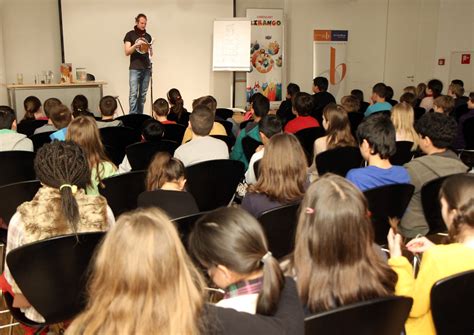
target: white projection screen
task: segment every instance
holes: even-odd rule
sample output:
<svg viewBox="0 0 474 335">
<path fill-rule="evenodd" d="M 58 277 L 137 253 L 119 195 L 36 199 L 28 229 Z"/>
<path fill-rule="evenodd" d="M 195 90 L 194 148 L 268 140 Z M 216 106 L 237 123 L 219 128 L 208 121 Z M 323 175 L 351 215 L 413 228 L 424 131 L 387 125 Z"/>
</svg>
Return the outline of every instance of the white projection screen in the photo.
<svg viewBox="0 0 474 335">
<path fill-rule="evenodd" d="M 230 73 L 212 72 L 212 42 L 213 22 L 218 17 L 232 17 L 232 0 L 140 0 L 136 1 L 112 0 L 61 0 L 64 38 L 65 62 L 72 63 L 74 75 L 76 68 L 86 68 L 88 72 L 94 74 L 97 80 L 103 80 L 108 83 L 104 88 L 104 94 L 119 96 L 126 114 L 128 111 L 128 74 L 129 58 L 124 55 L 123 39 L 126 33 L 134 27 L 136 14 L 145 13 L 148 18 L 147 31 L 154 38 L 153 75 L 153 98 L 166 97 L 167 90 L 174 87 L 180 90 L 189 111 L 193 99 L 203 95 L 212 94 L 216 97 L 220 106 L 228 106 L 230 102 L 230 87 L 232 80 Z M 150 114 L 151 109 L 149 89 L 144 112 Z"/>
</svg>

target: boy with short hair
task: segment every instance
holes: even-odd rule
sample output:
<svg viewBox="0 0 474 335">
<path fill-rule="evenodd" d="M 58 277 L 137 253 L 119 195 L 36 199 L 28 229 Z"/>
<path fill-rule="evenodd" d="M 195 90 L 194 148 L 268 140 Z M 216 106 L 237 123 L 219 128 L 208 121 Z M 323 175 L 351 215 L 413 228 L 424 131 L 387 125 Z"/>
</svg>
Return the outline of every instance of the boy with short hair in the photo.
<svg viewBox="0 0 474 335">
<path fill-rule="evenodd" d="M 57 140 L 64 141 L 66 137 L 67 129 L 72 120 L 72 113 L 67 106 L 61 104 L 53 107 L 50 113 L 50 118 L 54 126 L 58 130 L 51 134 L 50 137 L 52 141 Z"/>
<path fill-rule="evenodd" d="M 400 166 L 393 166 L 388 159 L 396 152 L 396 134 L 395 129 L 389 117 L 380 113 L 367 118 L 361 123 L 357 129 L 357 138 L 362 157 L 368 162 L 368 167 L 352 169 L 347 173 L 346 178 L 353 183 L 362 191 L 386 185 L 397 184 L 410 183 L 410 177 L 405 169 Z"/>
<path fill-rule="evenodd" d="M 433 100 L 433 108 L 434 112 L 443 114 L 450 115 L 454 109 L 455 104 L 454 100 L 451 96 L 447 95 L 443 96 L 440 96 Z"/>
<path fill-rule="evenodd" d="M 284 126 L 288 122 L 292 120 L 296 117 L 293 112 L 292 109 L 293 108 L 292 104 L 292 100 L 296 94 L 300 92 L 300 88 L 297 84 L 291 83 L 287 85 L 287 93 L 285 101 L 282 101 L 276 113 L 276 114 L 280 119 L 283 125 Z"/>
<path fill-rule="evenodd" d="M 287 123 L 284 129 L 286 133 L 295 133 L 299 131 L 304 129 L 309 128 L 319 127 L 320 125 L 316 119 L 309 115 L 313 109 L 313 98 L 308 93 L 302 92 L 295 94 L 293 105 L 293 113 L 297 114 L 297 117 Z"/>
<path fill-rule="evenodd" d="M 158 98 L 153 104 L 153 112 L 155 119 L 162 123 L 163 124 L 176 124 L 176 122 L 167 119 L 167 115 L 168 115 L 170 110 L 168 101 L 162 98 Z"/>
<path fill-rule="evenodd" d="M 33 144 L 31 140 L 26 137 L 28 136 L 16 132 L 17 123 L 16 120 L 16 115 L 14 110 L 8 106 L 0 106 L 0 151 L 12 151 L 16 150 L 21 151 L 33 151 Z"/>
<path fill-rule="evenodd" d="M 387 86 L 383 83 L 378 83 L 373 86 L 371 99 L 373 103 L 366 110 L 364 114 L 365 117 L 369 116 L 375 113 L 386 111 L 390 111 L 392 107 L 391 103 L 386 102 Z"/>
<path fill-rule="evenodd" d="M 116 99 L 112 96 L 108 95 L 103 97 L 100 101 L 99 106 L 99 110 L 102 116 L 100 121 L 97 121 L 97 125 L 99 129 L 101 128 L 119 126 L 123 126 L 122 120 L 115 120 L 114 117 L 117 107 L 117 103 Z"/>
<path fill-rule="evenodd" d="M 321 125 L 322 121 L 322 116 L 324 108 L 330 103 L 337 103 L 333 95 L 327 91 L 329 87 L 329 82 L 327 78 L 320 76 L 313 78 L 313 84 L 312 89 L 314 94 L 313 96 L 313 109 L 311 114 Z"/>
<path fill-rule="evenodd" d="M 206 161 L 212 160 L 225 159 L 229 158 L 228 148 L 225 142 L 209 136 L 214 123 L 214 114 L 206 105 L 197 105 L 194 109 L 190 116 L 190 124 L 192 132 L 192 139 L 186 143 L 177 148 L 174 154 L 174 157 L 182 161 L 185 166 L 187 166 Z"/>
<path fill-rule="evenodd" d="M 53 107 L 62 104 L 60 100 L 56 98 L 49 98 L 44 102 L 43 106 L 43 110 L 45 114 L 48 119 L 48 123 L 36 129 L 35 128 L 34 134 L 37 134 L 47 132 L 55 131 L 58 129 L 54 127 L 54 126 L 50 117 L 50 113 Z"/>
</svg>

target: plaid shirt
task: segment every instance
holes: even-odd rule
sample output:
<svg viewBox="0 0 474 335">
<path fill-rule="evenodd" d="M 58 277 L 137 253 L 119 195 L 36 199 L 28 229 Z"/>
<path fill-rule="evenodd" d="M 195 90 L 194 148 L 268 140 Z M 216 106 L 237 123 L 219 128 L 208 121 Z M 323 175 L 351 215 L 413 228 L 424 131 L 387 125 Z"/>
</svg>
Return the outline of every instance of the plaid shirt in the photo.
<svg viewBox="0 0 474 335">
<path fill-rule="evenodd" d="M 226 292 L 223 299 L 227 299 L 238 296 L 250 294 L 259 294 L 262 289 L 263 281 L 263 276 L 255 279 L 249 280 L 247 281 L 245 280 L 232 284 L 226 288 Z"/>
</svg>

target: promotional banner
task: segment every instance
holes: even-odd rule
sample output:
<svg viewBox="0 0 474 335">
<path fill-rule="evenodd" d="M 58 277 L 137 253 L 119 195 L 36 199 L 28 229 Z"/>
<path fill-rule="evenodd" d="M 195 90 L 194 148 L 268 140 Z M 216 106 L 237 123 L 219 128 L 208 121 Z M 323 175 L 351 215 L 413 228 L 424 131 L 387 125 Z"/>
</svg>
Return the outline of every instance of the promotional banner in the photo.
<svg viewBox="0 0 474 335">
<path fill-rule="evenodd" d="M 283 38 L 284 34 L 283 27 L 283 9 L 247 9 L 247 16 L 251 21 L 251 44 L 250 53 L 251 69 L 247 76 L 246 86 L 247 96 L 247 103 L 252 94 L 259 92 L 265 95 L 272 102 L 277 102 L 282 100 L 282 90 L 283 48 Z"/>
<path fill-rule="evenodd" d="M 314 30 L 313 73 L 313 77 L 322 76 L 327 78 L 329 82 L 329 87 L 328 91 L 335 96 L 336 101 L 340 101 L 345 91 L 345 85 L 347 73 L 346 55 L 346 51 L 348 39 L 348 30 Z"/>
</svg>

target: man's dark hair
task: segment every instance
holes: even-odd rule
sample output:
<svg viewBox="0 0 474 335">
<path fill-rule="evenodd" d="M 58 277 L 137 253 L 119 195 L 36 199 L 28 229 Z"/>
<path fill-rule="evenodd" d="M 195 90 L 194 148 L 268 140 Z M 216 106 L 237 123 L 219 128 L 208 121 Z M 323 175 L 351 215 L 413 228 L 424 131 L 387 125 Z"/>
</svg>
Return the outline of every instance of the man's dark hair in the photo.
<svg viewBox="0 0 474 335">
<path fill-rule="evenodd" d="M 291 96 L 289 97 L 293 97 L 296 93 L 300 92 L 300 88 L 297 84 L 293 83 L 289 83 L 287 87 L 287 94 Z"/>
<path fill-rule="evenodd" d="M 217 101 L 213 96 L 209 95 L 205 96 L 203 96 L 193 100 L 192 106 L 193 110 L 196 106 L 200 105 L 204 105 L 208 107 L 214 115 L 216 115 L 215 114 L 217 107 Z"/>
<path fill-rule="evenodd" d="M 270 107 L 270 103 L 267 97 L 260 93 L 256 93 L 252 98 L 252 106 L 256 117 L 263 117 L 268 114 Z"/>
<path fill-rule="evenodd" d="M 63 103 L 58 99 L 56 98 L 49 98 L 44 102 L 43 107 L 44 112 L 47 117 L 50 118 L 50 112 L 53 107 L 59 105 Z"/>
<path fill-rule="evenodd" d="M 391 100 L 392 99 L 394 95 L 394 91 L 392 87 L 390 86 L 386 86 L 386 98 L 387 100 Z"/>
<path fill-rule="evenodd" d="M 143 122 L 142 127 L 142 135 L 145 141 L 148 142 L 155 142 L 159 141 L 163 138 L 165 130 L 164 126 L 158 121 L 154 119 L 150 118 Z"/>
<path fill-rule="evenodd" d="M 158 98 L 153 104 L 153 112 L 155 112 L 158 116 L 162 116 L 165 117 L 168 115 L 169 111 L 169 106 L 168 102 L 164 99 L 162 98 Z"/>
<path fill-rule="evenodd" d="M 414 94 L 409 92 L 404 92 L 400 98 L 400 103 L 405 102 L 412 106 L 413 107 L 415 107 L 416 100 L 417 100 L 415 95 Z"/>
<path fill-rule="evenodd" d="M 113 116 L 117 108 L 117 102 L 115 98 L 112 96 L 108 95 L 103 97 L 100 101 L 99 106 L 100 111 L 103 116 Z"/>
<path fill-rule="evenodd" d="M 140 18 L 145 18 L 143 19 L 147 20 L 147 16 L 144 14 L 142 13 L 140 13 L 135 17 L 135 21 L 137 24 Z"/>
<path fill-rule="evenodd" d="M 358 99 L 360 102 L 364 102 L 364 95 L 362 90 L 358 89 L 353 89 L 350 94 Z"/>
<path fill-rule="evenodd" d="M 363 120 L 363 122 L 358 126 L 356 134 L 359 145 L 361 145 L 364 139 L 368 142 L 373 154 L 379 154 L 380 158 L 387 159 L 396 152 L 396 134 L 394 126 L 389 117 L 381 113 L 377 113 Z"/>
<path fill-rule="evenodd" d="M 443 84 L 440 80 L 436 79 L 433 79 L 428 82 L 427 86 L 433 93 L 433 98 L 436 98 L 441 95 L 443 88 Z"/>
<path fill-rule="evenodd" d="M 387 95 L 387 86 L 383 83 L 378 83 L 374 85 L 372 91 L 380 97 L 385 99 Z"/>
<path fill-rule="evenodd" d="M 269 139 L 274 135 L 282 132 L 282 124 L 278 117 L 274 115 L 266 115 L 260 120 L 258 124 L 259 126 L 259 131 L 265 135 Z"/>
<path fill-rule="evenodd" d="M 14 110 L 8 106 L 4 105 L 0 106 L 0 129 L 11 129 L 12 125 L 16 118 L 16 115 Z"/>
<path fill-rule="evenodd" d="M 191 127 L 194 134 L 201 136 L 208 136 L 213 126 L 214 120 L 214 113 L 205 105 L 197 105 L 193 110 L 190 116 Z"/>
<path fill-rule="evenodd" d="M 451 81 L 451 84 L 454 84 L 459 85 L 464 88 L 464 82 L 461 80 L 459 79 L 455 79 Z"/>
<path fill-rule="evenodd" d="M 310 94 L 303 92 L 299 92 L 301 93 L 297 93 L 293 99 L 293 104 L 294 108 L 300 117 L 301 116 L 306 116 L 310 114 L 313 109 L 314 104 L 313 102 L 313 98 Z"/>
<path fill-rule="evenodd" d="M 313 81 L 313 85 L 319 89 L 321 91 L 327 91 L 328 87 L 329 87 L 329 83 L 327 78 L 323 77 L 315 77 Z"/>
<path fill-rule="evenodd" d="M 448 148 L 452 144 L 455 139 L 457 135 L 457 125 L 455 120 L 451 117 L 445 114 L 441 113 L 424 113 L 421 117 L 415 124 L 415 129 L 421 137 L 428 137 L 436 148 L 443 149 Z"/>
</svg>

